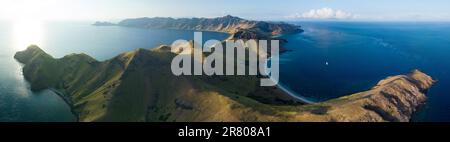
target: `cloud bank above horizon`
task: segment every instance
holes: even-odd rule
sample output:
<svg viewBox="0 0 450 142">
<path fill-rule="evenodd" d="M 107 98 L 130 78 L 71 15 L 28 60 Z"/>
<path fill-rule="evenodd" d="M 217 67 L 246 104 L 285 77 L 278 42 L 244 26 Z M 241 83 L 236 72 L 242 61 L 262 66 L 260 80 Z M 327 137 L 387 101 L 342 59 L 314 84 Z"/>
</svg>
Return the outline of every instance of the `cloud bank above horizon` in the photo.
<svg viewBox="0 0 450 142">
<path fill-rule="evenodd" d="M 327 7 L 323 7 L 325 8 L 316 9 L 312 9 L 306 12 L 300 13 L 296 13 L 290 16 L 287 16 L 287 18 L 294 19 L 321 19 L 338 20 L 353 19 L 358 17 L 354 14 L 343 10 L 329 8 Z"/>
</svg>

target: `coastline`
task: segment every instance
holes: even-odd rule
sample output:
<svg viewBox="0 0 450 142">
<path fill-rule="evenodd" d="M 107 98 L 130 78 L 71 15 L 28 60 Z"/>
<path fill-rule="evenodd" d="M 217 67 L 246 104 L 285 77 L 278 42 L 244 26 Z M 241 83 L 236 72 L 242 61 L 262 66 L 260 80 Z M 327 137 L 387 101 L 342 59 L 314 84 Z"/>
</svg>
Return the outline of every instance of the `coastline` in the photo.
<svg viewBox="0 0 450 142">
<path fill-rule="evenodd" d="M 80 119 L 78 114 L 76 113 L 75 108 L 72 101 L 71 101 L 69 97 L 62 92 L 57 90 L 53 88 L 49 88 L 49 90 L 53 92 L 64 100 L 64 101 L 70 108 L 71 113 L 73 114 L 75 118 L 75 122 L 80 122 Z"/>
<path fill-rule="evenodd" d="M 298 101 L 299 101 L 306 104 L 306 105 L 309 104 L 314 104 L 319 102 L 317 102 L 313 101 L 306 98 L 300 95 L 298 95 L 294 92 L 280 84 L 278 84 L 277 87 L 278 88 L 291 97 L 297 100 Z"/>
<path fill-rule="evenodd" d="M 277 118 L 276 120 L 270 119 L 270 120 L 317 121 L 329 122 L 334 121 L 344 122 L 351 121 L 396 122 L 409 122 L 412 114 L 420 104 L 426 103 L 426 92 L 435 82 L 431 77 L 418 70 L 415 70 L 408 74 L 402 75 L 392 76 L 382 80 L 371 90 L 351 95 L 328 102 L 329 101 L 314 103 L 313 98 L 308 98 L 297 94 L 282 84 L 279 84 L 274 87 L 281 89 L 273 93 L 281 95 L 289 95 L 288 101 L 293 101 L 304 102 L 302 108 L 288 111 L 279 110 L 285 112 L 290 112 L 299 111 L 298 115 L 291 115 L 284 117 L 271 113 L 260 117 L 256 116 L 257 120 L 265 121 L 269 118 Z M 37 66 L 44 63 L 39 61 L 47 61 L 51 62 L 57 60 L 52 58 L 37 46 L 30 46 L 27 50 L 18 52 L 15 57 L 17 60 L 27 63 L 23 69 L 25 73 L 30 73 L 30 69 L 44 69 L 50 65 L 44 66 Z M 71 106 L 71 110 L 79 122 L 84 120 L 80 118 L 82 112 L 89 112 L 89 110 L 79 110 L 72 99 L 70 94 L 66 95 L 65 89 L 58 89 L 54 87 L 59 85 L 46 84 L 47 87 L 35 86 L 35 88 L 48 88 L 64 99 L 64 101 Z M 119 112 L 117 117 L 110 117 L 111 120 L 124 121 L 142 121 L 142 115 L 128 119 L 121 119 L 121 113 Z M 60 62 L 52 66 L 63 66 L 63 71 L 72 68 L 78 68 L 71 66 L 64 66 L 64 62 Z M 145 54 L 140 54 L 142 50 L 131 52 L 132 56 L 141 55 L 133 58 L 146 57 Z M 144 90 L 138 91 L 131 91 L 127 94 L 139 93 L 143 95 L 151 93 Z M 259 106 L 259 102 L 249 102 L 250 107 L 255 107 Z M 159 101 L 159 104 L 170 105 L 172 100 L 166 101 Z M 201 121 L 198 116 L 184 121 Z M 268 106 L 268 108 L 264 108 L 260 111 L 267 109 L 273 109 L 277 112 L 277 106 Z M 32 73 L 30 77 L 43 75 L 45 77 L 52 78 L 43 74 L 34 74 Z M 248 116 L 241 119 L 235 119 L 239 121 L 249 121 Z M 177 92 L 167 92 L 162 94 L 172 95 L 177 94 Z M 177 110 L 166 109 L 163 111 L 173 113 Z M 397 99 L 391 99 L 396 98 L 412 103 L 397 102 Z M 222 108 L 224 104 L 215 104 L 215 107 Z M 205 100 L 205 98 L 194 97 L 193 99 Z M 139 63 L 143 64 L 148 63 L 149 59 Z M 42 83 L 38 80 L 32 80 L 33 83 Z M 147 68 L 134 68 L 146 71 Z M 142 107 L 141 112 L 144 112 L 147 108 Z M 212 89 L 220 89 L 221 86 L 217 86 Z M 202 102 L 193 102 L 193 106 Z M 127 85 L 135 80 L 128 80 Z M 175 104 L 179 101 L 174 97 Z M 221 97 L 214 100 L 221 101 Z M 206 108 L 213 104 L 206 104 Z M 205 111 L 202 115 L 209 115 Z M 90 119 L 89 121 L 94 121 L 98 119 Z M 250 91 L 256 88 L 248 88 Z M 267 93 L 274 91 L 269 89 Z M 122 107 L 128 107 L 126 103 Z M 164 108 L 170 108 L 167 106 L 161 106 Z M 185 82 L 188 84 L 196 82 Z M 147 80 L 140 80 L 141 83 Z M 183 88 L 176 88 L 178 89 L 187 90 Z M 32 61 L 27 61 L 32 57 Z M 176 78 L 171 78 L 176 82 Z M 180 96 L 184 93 L 180 91 Z M 130 101 L 140 101 L 136 99 Z M 145 107 L 150 105 L 143 104 Z M 131 60 L 131 59 L 123 61 L 125 62 Z M 105 68 L 106 71 L 111 68 Z M 240 115 L 238 111 L 236 115 Z M 99 93 L 96 95 L 103 95 Z"/>
<path fill-rule="evenodd" d="M 74 103 L 71 99 L 69 95 L 66 94 L 64 90 L 60 90 L 53 88 L 48 88 L 48 89 L 56 94 L 64 100 L 64 101 L 70 108 L 71 113 L 74 115 L 75 119 L 76 122 L 80 122 L 80 116 L 75 109 Z M 279 88 L 286 94 L 294 98 L 300 102 L 307 104 L 310 104 L 315 103 L 302 97 L 297 96 L 296 94 L 291 91 L 290 91 L 282 86 L 276 86 Z M 167 28 L 170 30 L 181 30 L 194 31 L 207 32 L 211 32 L 224 33 L 228 35 L 229 36 L 221 41 L 225 41 L 231 38 L 236 38 L 233 36 L 233 32 L 216 30 L 199 30 L 185 29 L 181 29 Z M 95 24 L 92 26 L 113 26 L 131 28 L 141 28 L 139 27 L 135 27 L 119 25 L 119 24 L 95 25 Z M 280 35 L 267 37 L 268 36 L 261 36 L 268 39 L 275 39 L 286 42 L 287 41 L 278 37 L 281 37 L 281 33 Z M 261 33 L 255 33 L 253 33 L 259 36 L 264 34 Z M 287 52 L 285 51 L 287 50 L 281 51 L 280 49 L 281 53 Z M 282 45 L 280 45 L 281 49 Z M 297 32 L 299 33 L 303 32 L 301 31 L 302 32 Z M 283 43 L 282 41 L 281 44 Z"/>
</svg>

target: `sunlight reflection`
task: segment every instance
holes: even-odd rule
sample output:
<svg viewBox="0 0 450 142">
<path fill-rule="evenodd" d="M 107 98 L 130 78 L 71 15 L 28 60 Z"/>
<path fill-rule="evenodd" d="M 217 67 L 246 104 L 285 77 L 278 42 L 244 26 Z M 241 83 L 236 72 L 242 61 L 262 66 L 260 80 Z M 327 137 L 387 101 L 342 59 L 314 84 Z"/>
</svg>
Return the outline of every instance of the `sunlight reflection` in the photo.
<svg viewBox="0 0 450 142">
<path fill-rule="evenodd" d="M 43 22 L 42 22 L 38 20 L 18 20 L 14 22 L 13 34 L 14 32 L 14 50 L 18 51 L 26 49 L 28 46 L 33 44 L 35 45 L 42 46 L 44 38 Z"/>
</svg>

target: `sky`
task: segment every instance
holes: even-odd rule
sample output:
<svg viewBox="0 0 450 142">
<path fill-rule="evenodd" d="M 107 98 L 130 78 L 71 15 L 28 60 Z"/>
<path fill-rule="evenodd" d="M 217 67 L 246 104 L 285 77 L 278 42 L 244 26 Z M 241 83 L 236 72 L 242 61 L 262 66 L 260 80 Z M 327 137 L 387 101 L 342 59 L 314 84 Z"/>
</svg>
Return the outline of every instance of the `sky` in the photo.
<svg viewBox="0 0 450 142">
<path fill-rule="evenodd" d="M 388 21 L 450 21 L 450 0 L 0 0 L 0 19 L 15 20 L 20 19 L 59 20 L 118 20 L 126 18 L 141 17 L 217 17 L 227 15 L 232 15 L 255 20 L 333 20 Z"/>
</svg>

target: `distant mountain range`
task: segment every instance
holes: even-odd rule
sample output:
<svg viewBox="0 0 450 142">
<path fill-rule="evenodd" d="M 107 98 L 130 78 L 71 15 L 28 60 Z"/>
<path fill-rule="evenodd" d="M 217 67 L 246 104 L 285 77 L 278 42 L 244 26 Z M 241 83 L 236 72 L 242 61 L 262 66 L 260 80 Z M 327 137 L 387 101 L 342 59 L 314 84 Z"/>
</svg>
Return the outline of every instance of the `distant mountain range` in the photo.
<svg viewBox="0 0 450 142">
<path fill-rule="evenodd" d="M 93 24 L 95 26 L 115 26 L 116 24 L 109 22 L 102 22 L 98 21 Z"/>
<path fill-rule="evenodd" d="M 181 18 L 177 19 L 173 18 L 164 18 L 160 17 L 152 18 L 144 18 L 126 19 L 116 24 L 105 22 L 98 22 L 93 25 L 100 26 L 109 26 L 114 25 L 128 27 L 144 28 L 155 29 L 171 29 L 188 30 L 207 31 L 224 32 L 232 34 L 232 38 L 245 39 L 261 39 L 265 38 L 267 39 L 271 37 L 276 36 L 283 34 L 289 34 L 298 33 L 303 31 L 300 26 L 298 26 L 282 22 L 274 22 L 258 21 L 248 20 L 233 16 L 227 14 L 227 16 L 215 18 Z"/>
</svg>

